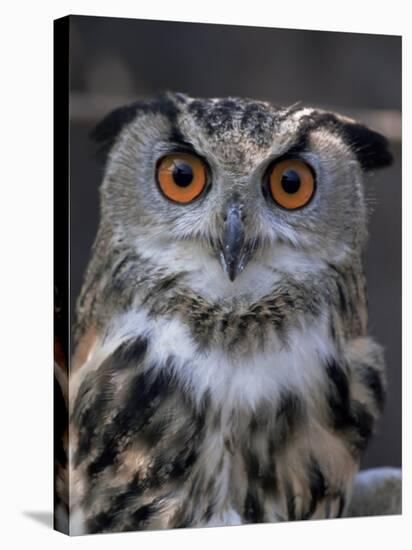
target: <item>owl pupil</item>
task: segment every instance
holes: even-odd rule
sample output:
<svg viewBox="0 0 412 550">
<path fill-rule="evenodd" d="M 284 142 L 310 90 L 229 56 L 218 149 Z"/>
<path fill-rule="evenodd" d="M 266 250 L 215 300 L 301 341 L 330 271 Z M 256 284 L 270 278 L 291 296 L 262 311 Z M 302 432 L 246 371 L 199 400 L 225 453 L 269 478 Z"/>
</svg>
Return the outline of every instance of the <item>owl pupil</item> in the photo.
<svg viewBox="0 0 412 550">
<path fill-rule="evenodd" d="M 175 184 L 181 187 L 185 187 L 189 186 L 192 182 L 193 178 L 193 171 L 190 165 L 186 163 L 175 163 L 173 171 L 173 177 Z"/>
<path fill-rule="evenodd" d="M 282 175 L 281 184 L 283 189 L 286 193 L 290 194 L 294 194 L 299 190 L 301 183 L 300 178 L 297 172 L 293 170 L 288 170 Z"/>
</svg>

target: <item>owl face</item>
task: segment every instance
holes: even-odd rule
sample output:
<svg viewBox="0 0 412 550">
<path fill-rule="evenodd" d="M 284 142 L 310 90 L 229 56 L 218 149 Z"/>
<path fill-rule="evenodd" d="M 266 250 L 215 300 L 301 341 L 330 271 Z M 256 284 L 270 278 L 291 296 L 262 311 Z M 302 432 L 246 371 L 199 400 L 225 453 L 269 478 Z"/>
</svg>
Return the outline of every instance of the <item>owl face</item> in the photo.
<svg viewBox="0 0 412 550">
<path fill-rule="evenodd" d="M 221 276 L 223 271 L 231 284 L 253 275 L 253 269 L 284 270 L 294 271 L 298 265 L 340 261 L 362 247 L 366 234 L 366 216 L 363 176 L 366 171 L 388 165 L 391 159 L 386 140 L 378 134 L 353 121 L 334 114 L 300 107 L 281 108 L 262 102 L 234 98 L 200 100 L 177 94 L 169 94 L 157 100 L 124 107 L 112 113 L 96 129 L 94 137 L 110 149 L 102 191 L 102 214 L 112 226 L 117 237 L 140 250 L 151 250 L 166 267 L 171 262 L 181 262 L 181 269 L 205 269 Z"/>
</svg>

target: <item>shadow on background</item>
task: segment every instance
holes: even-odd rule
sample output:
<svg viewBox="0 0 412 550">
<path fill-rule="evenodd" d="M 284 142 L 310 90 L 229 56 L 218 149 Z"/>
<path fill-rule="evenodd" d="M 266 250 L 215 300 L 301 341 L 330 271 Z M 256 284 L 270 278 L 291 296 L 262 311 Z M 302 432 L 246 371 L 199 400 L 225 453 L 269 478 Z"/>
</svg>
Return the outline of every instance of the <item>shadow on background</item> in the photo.
<svg viewBox="0 0 412 550">
<path fill-rule="evenodd" d="M 33 520 L 39 524 L 53 530 L 53 512 L 49 511 L 24 511 L 23 514 L 24 516 Z"/>
</svg>

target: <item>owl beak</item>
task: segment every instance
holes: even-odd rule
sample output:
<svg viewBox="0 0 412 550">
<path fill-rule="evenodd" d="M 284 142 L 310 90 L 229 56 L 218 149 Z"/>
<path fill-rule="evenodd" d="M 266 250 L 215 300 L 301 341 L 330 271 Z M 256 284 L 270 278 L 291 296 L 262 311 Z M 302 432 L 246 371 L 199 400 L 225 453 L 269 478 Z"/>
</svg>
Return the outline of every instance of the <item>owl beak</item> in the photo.
<svg viewBox="0 0 412 550">
<path fill-rule="evenodd" d="M 242 207 L 237 203 L 230 203 L 227 209 L 223 229 L 223 237 L 219 254 L 219 258 L 223 269 L 232 283 L 238 275 L 242 272 L 246 265 L 249 258 L 249 254 L 245 248 L 245 230 L 244 223 L 242 219 Z"/>
</svg>

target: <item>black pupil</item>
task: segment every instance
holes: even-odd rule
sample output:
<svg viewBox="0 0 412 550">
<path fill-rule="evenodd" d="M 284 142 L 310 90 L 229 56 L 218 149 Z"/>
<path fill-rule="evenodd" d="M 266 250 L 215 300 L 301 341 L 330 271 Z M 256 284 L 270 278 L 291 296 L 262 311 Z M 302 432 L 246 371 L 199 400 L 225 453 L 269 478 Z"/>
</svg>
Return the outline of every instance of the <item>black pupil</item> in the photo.
<svg viewBox="0 0 412 550">
<path fill-rule="evenodd" d="M 289 194 L 294 194 L 299 190 L 301 183 L 300 178 L 297 172 L 293 170 L 288 170 L 282 174 L 281 184 L 284 191 Z"/>
<path fill-rule="evenodd" d="M 192 168 L 188 163 L 176 161 L 174 165 L 173 172 L 173 177 L 175 184 L 181 187 L 185 187 L 189 186 L 192 182 L 193 178 L 193 172 Z"/>
</svg>

